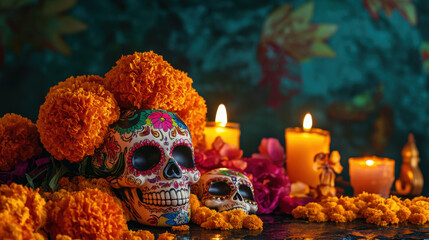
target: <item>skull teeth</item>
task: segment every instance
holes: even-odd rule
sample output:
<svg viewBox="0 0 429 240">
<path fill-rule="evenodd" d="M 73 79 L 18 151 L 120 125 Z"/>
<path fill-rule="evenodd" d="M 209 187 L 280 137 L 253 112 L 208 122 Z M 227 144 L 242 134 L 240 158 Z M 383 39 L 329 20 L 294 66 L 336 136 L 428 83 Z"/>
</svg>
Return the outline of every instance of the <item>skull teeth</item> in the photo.
<svg viewBox="0 0 429 240">
<path fill-rule="evenodd" d="M 189 199 L 190 193 L 188 189 L 181 189 L 179 190 L 173 189 L 169 191 L 165 191 L 163 190 L 159 192 L 143 193 L 140 189 L 136 188 L 136 193 L 138 197 L 141 202 L 149 205 L 164 206 L 179 206 L 184 205 L 189 203 Z"/>
</svg>

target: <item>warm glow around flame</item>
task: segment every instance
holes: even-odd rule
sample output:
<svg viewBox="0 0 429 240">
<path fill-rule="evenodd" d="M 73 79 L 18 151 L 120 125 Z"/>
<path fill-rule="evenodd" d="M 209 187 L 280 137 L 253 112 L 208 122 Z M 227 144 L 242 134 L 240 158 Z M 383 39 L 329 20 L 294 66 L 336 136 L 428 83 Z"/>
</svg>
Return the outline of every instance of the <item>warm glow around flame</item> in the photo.
<svg viewBox="0 0 429 240">
<path fill-rule="evenodd" d="M 371 166 L 375 163 L 374 162 L 373 160 L 366 160 L 366 165 Z"/>
<path fill-rule="evenodd" d="M 307 113 L 305 116 L 303 123 L 303 126 L 304 130 L 310 130 L 312 127 L 312 117 L 310 113 Z"/>
<path fill-rule="evenodd" d="M 220 104 L 217 110 L 215 121 L 217 125 L 218 124 L 223 127 L 225 127 L 227 123 L 227 115 L 226 108 L 224 104 Z"/>
</svg>

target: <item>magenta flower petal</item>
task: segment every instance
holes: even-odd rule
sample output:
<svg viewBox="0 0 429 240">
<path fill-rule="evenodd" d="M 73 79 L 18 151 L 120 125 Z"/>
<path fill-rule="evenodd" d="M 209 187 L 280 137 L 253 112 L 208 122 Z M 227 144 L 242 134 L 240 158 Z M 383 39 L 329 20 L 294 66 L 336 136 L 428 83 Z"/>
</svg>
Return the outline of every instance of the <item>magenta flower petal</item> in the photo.
<svg viewBox="0 0 429 240">
<path fill-rule="evenodd" d="M 267 153 L 273 163 L 279 166 L 283 166 L 285 163 L 285 150 L 278 140 L 278 139 L 273 138 L 269 138 L 267 141 Z"/>
</svg>

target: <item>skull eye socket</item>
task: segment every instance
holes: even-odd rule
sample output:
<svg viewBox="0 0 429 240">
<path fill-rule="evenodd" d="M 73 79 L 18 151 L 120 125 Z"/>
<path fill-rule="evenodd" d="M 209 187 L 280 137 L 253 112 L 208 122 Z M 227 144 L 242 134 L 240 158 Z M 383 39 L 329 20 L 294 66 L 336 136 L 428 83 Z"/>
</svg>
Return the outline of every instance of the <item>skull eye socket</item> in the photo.
<svg viewBox="0 0 429 240">
<path fill-rule="evenodd" d="M 182 166 L 188 168 L 193 168 L 195 167 L 192 150 L 187 146 L 185 145 L 179 145 L 175 147 L 174 148 L 172 154 L 173 154 L 173 158 Z"/>
<path fill-rule="evenodd" d="M 219 181 L 221 182 L 216 182 L 211 184 L 208 191 L 211 195 L 218 196 L 225 196 L 230 195 L 231 191 L 231 189 L 229 185 L 225 182 Z"/>
<path fill-rule="evenodd" d="M 247 199 L 248 200 L 254 201 L 254 197 L 251 189 L 249 186 L 242 184 L 239 187 L 239 192 L 243 198 Z"/>
<path fill-rule="evenodd" d="M 148 145 L 140 147 L 136 150 L 135 151 L 132 158 L 132 163 L 133 167 L 139 171 L 145 171 L 149 170 L 153 168 L 160 162 L 161 158 L 161 152 L 159 148 L 155 146 Z"/>
</svg>

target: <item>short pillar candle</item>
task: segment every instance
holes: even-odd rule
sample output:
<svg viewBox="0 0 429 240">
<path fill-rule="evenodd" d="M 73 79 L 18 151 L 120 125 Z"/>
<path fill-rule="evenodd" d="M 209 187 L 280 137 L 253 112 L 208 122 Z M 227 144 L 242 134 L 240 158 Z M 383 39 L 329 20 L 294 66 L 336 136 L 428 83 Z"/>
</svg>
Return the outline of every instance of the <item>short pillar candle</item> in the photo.
<svg viewBox="0 0 429 240">
<path fill-rule="evenodd" d="M 382 158 L 374 156 L 366 157 L 349 158 L 349 167 L 350 181 L 352 186 L 354 190 L 354 195 L 357 195 L 363 192 L 374 193 L 386 198 L 389 197 L 390 192 L 394 179 L 395 161 L 391 159 L 387 158 Z"/>
<path fill-rule="evenodd" d="M 307 114 L 304 120 L 303 128 L 295 127 L 297 128 L 288 128 L 285 130 L 286 150 L 286 158 L 287 172 L 291 182 L 295 182 L 300 181 L 315 188 L 319 183 L 319 176 L 321 171 L 313 171 L 313 164 L 315 155 L 321 152 L 326 153 L 330 153 L 330 135 L 329 131 L 315 128 L 312 128 L 312 122 L 311 115 Z"/>
</svg>

